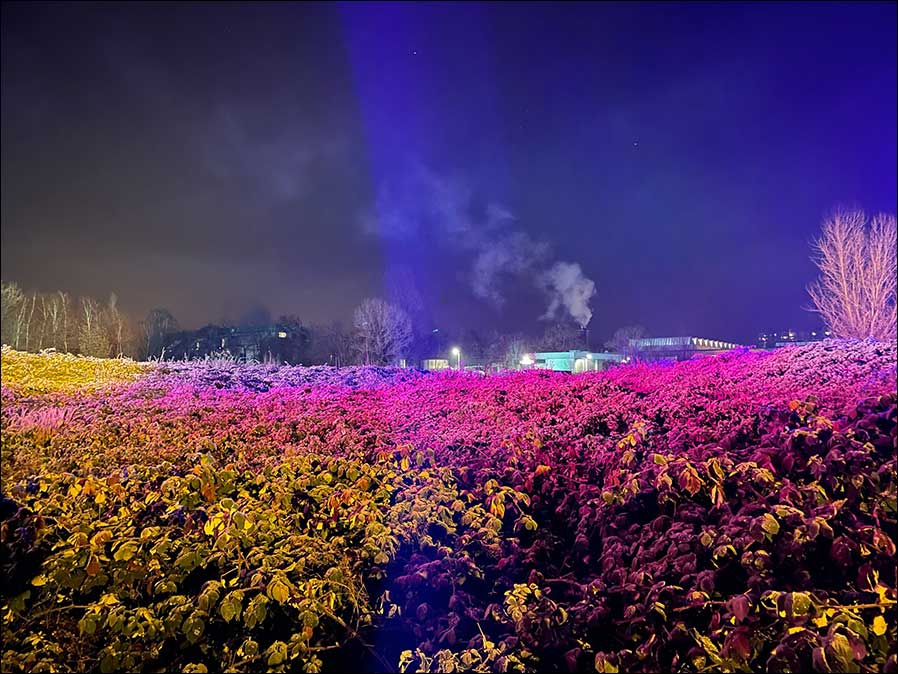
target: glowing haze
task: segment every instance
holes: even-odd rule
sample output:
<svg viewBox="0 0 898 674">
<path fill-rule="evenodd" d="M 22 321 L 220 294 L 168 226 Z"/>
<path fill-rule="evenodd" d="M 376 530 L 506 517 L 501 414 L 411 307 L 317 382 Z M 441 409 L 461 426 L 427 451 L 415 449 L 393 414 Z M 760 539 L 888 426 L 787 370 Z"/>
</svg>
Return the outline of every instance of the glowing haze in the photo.
<svg viewBox="0 0 898 674">
<path fill-rule="evenodd" d="M 873 213 L 897 211 L 896 3 L 124 3 L 4 3 L 0 22 L 2 58 L 2 277 L 32 289 L 106 297 L 114 290 L 124 311 L 137 315 L 166 306 L 185 327 L 246 315 L 297 313 L 305 321 L 350 320 L 364 297 L 401 298 L 419 328 L 541 333 L 541 316 L 587 323 L 598 344 L 620 327 L 641 322 L 654 335 L 694 334 L 738 342 L 754 339 L 760 330 L 816 328 L 805 287 L 818 275 L 809 253 L 823 217 L 839 204 Z"/>
</svg>

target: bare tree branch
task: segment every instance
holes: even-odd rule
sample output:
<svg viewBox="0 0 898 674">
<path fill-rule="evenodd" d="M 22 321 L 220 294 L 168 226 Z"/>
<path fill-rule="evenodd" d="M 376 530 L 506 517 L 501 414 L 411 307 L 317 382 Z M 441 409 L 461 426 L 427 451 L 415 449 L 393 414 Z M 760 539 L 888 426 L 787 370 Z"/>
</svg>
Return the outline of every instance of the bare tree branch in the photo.
<svg viewBox="0 0 898 674">
<path fill-rule="evenodd" d="M 411 322 L 405 311 L 381 299 L 370 298 L 363 301 L 354 313 L 354 327 L 356 335 L 356 347 L 364 359 L 366 364 L 386 364 L 393 363 L 404 356 L 411 342 L 412 336 Z"/>
<path fill-rule="evenodd" d="M 895 339 L 896 335 L 896 243 L 896 221 L 894 215 L 882 214 L 875 216 L 869 226 L 864 212 L 859 210 L 849 211 L 839 210 L 824 221 L 821 236 L 813 245 L 815 263 L 822 275 L 807 288 L 813 303 L 813 311 L 818 312 L 836 337 L 861 339 L 871 337 L 882 340 Z"/>
</svg>

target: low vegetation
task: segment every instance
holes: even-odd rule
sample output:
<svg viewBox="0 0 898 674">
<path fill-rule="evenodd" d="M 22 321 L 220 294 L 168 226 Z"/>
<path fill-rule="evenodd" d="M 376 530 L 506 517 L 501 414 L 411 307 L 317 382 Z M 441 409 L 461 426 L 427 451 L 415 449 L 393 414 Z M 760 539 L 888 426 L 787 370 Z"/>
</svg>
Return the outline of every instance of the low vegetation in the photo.
<svg viewBox="0 0 898 674">
<path fill-rule="evenodd" d="M 141 365 L 3 352 L 1 540 L 3 671 L 633 671 L 898 671 L 895 548 L 898 537 L 896 350 L 895 343 L 827 342 L 762 354 L 744 351 L 670 366 L 643 365 L 575 376 L 533 371 L 490 377 L 368 368 L 284 368 L 226 363 Z"/>
</svg>

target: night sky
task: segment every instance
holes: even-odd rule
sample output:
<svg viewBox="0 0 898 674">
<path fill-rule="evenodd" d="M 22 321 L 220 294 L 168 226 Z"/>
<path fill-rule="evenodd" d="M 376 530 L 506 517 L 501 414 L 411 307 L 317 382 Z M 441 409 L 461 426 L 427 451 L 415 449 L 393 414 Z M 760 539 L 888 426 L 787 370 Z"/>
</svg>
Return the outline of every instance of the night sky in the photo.
<svg viewBox="0 0 898 674">
<path fill-rule="evenodd" d="M 255 307 L 298 314 L 306 321 L 348 320 L 361 298 L 380 294 L 408 304 L 420 324 L 539 332 L 548 302 L 542 276 L 556 262 L 577 263 L 596 286 L 591 331 L 599 338 L 626 324 L 642 323 L 655 335 L 687 334 L 747 342 L 765 329 L 817 327 L 804 287 L 816 275 L 808 251 L 823 216 L 839 204 L 896 211 L 896 3 L 772 4 L 412 4 L 2 4 L 2 276 L 27 288 L 106 296 L 112 290 L 135 316 L 164 305 L 187 327 L 241 316 Z"/>
</svg>

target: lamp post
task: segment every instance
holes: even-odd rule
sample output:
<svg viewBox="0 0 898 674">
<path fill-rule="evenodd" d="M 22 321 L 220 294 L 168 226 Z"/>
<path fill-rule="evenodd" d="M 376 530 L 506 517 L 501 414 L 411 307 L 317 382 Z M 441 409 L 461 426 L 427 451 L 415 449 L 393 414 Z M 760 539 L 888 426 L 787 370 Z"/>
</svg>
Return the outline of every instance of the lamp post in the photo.
<svg viewBox="0 0 898 674">
<path fill-rule="evenodd" d="M 460 358 L 461 352 L 459 347 L 453 347 L 452 350 L 452 355 L 456 356 L 457 360 L 457 370 L 461 371 L 460 370 Z"/>
</svg>

